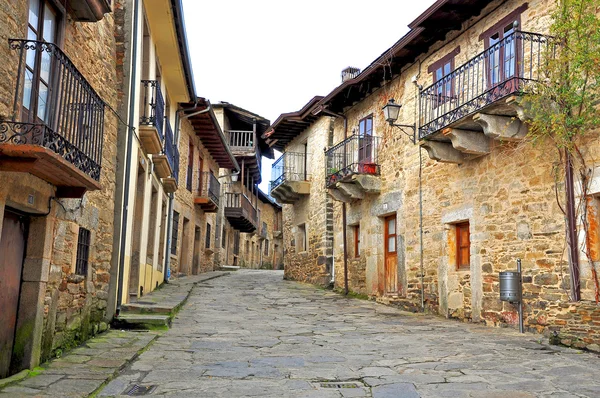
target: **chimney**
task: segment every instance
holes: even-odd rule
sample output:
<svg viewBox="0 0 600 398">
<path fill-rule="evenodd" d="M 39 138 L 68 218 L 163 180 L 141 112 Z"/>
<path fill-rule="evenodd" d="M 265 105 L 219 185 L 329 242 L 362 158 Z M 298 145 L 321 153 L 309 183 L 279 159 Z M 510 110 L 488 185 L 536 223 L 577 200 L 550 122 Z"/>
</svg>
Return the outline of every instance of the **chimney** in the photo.
<svg viewBox="0 0 600 398">
<path fill-rule="evenodd" d="M 360 74 L 360 69 L 355 67 L 348 67 L 344 69 L 341 71 L 342 83 L 355 78 Z"/>
</svg>

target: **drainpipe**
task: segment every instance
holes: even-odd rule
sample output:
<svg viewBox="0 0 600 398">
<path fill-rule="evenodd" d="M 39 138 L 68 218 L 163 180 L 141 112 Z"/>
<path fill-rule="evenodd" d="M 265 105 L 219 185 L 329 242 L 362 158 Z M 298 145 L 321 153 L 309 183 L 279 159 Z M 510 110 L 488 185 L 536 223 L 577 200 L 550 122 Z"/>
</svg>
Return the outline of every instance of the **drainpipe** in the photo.
<svg viewBox="0 0 600 398">
<path fill-rule="evenodd" d="M 345 201 L 342 204 L 343 240 L 343 253 L 344 275 L 344 292 L 346 296 L 349 292 L 348 271 L 348 259 L 347 236 L 347 207 Z M 335 117 L 339 117 L 343 118 L 344 132 L 344 140 L 347 139 L 347 134 L 348 128 L 347 119 L 345 115 L 332 112 L 326 109 L 322 109 L 322 112 L 331 116 Z"/>
<path fill-rule="evenodd" d="M 133 128 L 129 127 L 128 131 L 125 167 L 123 206 L 123 212 L 121 234 L 119 253 L 117 299 L 116 315 L 118 316 L 122 303 L 124 276 L 126 240 L 129 198 L 131 167 L 131 163 L 133 135 Z M 136 91 L 137 69 L 136 65 L 138 45 L 138 24 L 139 0 L 134 0 L 133 15 L 133 27 L 132 38 L 133 36 L 131 63 L 133 65 L 130 79 L 129 110 L 128 125 L 133 126 L 135 122 L 134 118 L 136 102 Z"/>
</svg>

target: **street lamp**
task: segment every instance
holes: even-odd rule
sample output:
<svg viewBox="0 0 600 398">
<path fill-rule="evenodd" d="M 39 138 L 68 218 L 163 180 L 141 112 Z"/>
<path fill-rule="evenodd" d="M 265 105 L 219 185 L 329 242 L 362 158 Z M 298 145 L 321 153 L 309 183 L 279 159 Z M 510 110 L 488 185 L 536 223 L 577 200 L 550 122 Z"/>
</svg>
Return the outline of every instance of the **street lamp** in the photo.
<svg viewBox="0 0 600 398">
<path fill-rule="evenodd" d="M 409 137 L 414 145 L 416 142 L 416 130 L 415 125 L 409 125 L 397 124 L 395 123 L 399 116 L 399 112 L 402 105 L 400 104 L 396 104 L 393 98 L 388 101 L 388 102 L 382 109 L 384 113 L 385 120 L 390 124 L 390 126 L 399 128 L 403 133 Z M 410 134 L 404 129 L 412 129 L 412 134 Z"/>
</svg>

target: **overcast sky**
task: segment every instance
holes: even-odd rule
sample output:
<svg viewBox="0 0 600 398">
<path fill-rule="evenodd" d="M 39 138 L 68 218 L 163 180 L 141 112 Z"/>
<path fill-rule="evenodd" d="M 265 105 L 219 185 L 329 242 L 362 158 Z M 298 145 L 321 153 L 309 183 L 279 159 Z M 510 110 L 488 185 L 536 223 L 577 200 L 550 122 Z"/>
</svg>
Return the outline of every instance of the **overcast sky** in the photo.
<svg viewBox="0 0 600 398">
<path fill-rule="evenodd" d="M 363 69 L 409 31 L 407 25 L 432 4 L 434 0 L 370 0 L 366 2 L 352 2 L 345 0 L 305 0 L 292 2 L 284 0 L 215 0 L 183 0 L 186 27 L 197 93 L 213 102 L 226 101 L 268 118 L 272 122 L 282 113 L 297 111 L 315 95 L 326 95 L 341 83 L 340 71 L 349 65 Z M 271 161 L 264 162 L 261 189 L 267 192 Z"/>
</svg>

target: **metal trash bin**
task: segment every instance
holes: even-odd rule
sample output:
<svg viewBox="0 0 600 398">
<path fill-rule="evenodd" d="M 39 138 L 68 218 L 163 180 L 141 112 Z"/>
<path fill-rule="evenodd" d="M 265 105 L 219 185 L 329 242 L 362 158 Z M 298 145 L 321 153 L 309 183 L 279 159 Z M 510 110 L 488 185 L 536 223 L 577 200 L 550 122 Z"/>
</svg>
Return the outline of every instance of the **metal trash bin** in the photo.
<svg viewBox="0 0 600 398">
<path fill-rule="evenodd" d="M 500 291 L 500 300 L 505 301 L 512 303 L 521 303 L 522 297 L 521 272 L 515 271 L 506 271 L 499 273 Z"/>
</svg>

